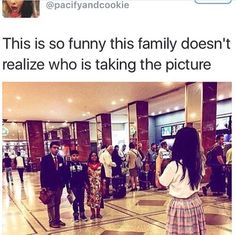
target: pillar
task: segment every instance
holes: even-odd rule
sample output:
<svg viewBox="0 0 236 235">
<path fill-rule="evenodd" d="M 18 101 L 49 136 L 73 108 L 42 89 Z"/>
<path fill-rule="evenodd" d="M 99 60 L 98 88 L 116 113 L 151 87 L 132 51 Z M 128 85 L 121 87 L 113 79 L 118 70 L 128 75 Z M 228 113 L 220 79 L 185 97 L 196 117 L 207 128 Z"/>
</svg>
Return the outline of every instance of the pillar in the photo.
<svg viewBox="0 0 236 235">
<path fill-rule="evenodd" d="M 89 154 L 91 150 L 90 139 L 89 126 L 89 122 L 85 121 L 77 121 L 76 124 L 76 134 L 78 143 L 78 147 L 79 155 L 81 156 L 82 160 L 83 161 L 87 161 Z"/>
<path fill-rule="evenodd" d="M 196 83 L 186 84 L 186 91 L 185 95 L 186 100 L 185 104 L 186 126 L 191 126 L 197 129 L 201 136 L 201 140 L 205 153 L 211 148 L 215 141 L 216 129 L 216 119 L 217 97 L 217 82 L 204 82 L 202 83 Z"/>
<path fill-rule="evenodd" d="M 97 135 L 97 142 L 98 144 L 102 143 L 104 145 L 112 145 L 112 139 L 111 122 L 111 114 L 107 113 L 103 113 L 96 116 Z"/>
<path fill-rule="evenodd" d="M 29 153 L 30 159 L 33 164 L 33 168 L 36 170 L 39 170 L 41 158 L 45 155 L 44 146 L 43 130 L 42 121 L 35 121 L 27 120 L 26 123 L 27 137 L 29 145 Z"/>
<path fill-rule="evenodd" d="M 131 142 L 136 143 L 134 144 L 142 143 L 144 153 L 145 152 L 146 153 L 148 149 L 149 142 L 148 135 L 148 102 L 144 101 L 138 101 L 128 104 L 129 128 L 130 143 Z"/>
</svg>

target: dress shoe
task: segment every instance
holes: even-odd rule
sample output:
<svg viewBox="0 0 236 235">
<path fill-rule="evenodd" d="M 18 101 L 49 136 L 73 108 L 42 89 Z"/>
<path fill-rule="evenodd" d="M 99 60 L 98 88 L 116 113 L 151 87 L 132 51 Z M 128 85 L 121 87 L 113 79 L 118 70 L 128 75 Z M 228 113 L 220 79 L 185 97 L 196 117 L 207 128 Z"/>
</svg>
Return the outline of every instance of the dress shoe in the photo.
<svg viewBox="0 0 236 235">
<path fill-rule="evenodd" d="M 60 228 L 60 225 L 59 224 L 51 223 L 48 225 L 53 228 Z"/>
<path fill-rule="evenodd" d="M 59 223 L 60 226 L 66 226 L 66 224 L 60 220 Z"/>
<path fill-rule="evenodd" d="M 98 215 L 96 216 L 98 219 L 102 219 L 104 217 L 100 214 L 96 214 Z"/>
</svg>

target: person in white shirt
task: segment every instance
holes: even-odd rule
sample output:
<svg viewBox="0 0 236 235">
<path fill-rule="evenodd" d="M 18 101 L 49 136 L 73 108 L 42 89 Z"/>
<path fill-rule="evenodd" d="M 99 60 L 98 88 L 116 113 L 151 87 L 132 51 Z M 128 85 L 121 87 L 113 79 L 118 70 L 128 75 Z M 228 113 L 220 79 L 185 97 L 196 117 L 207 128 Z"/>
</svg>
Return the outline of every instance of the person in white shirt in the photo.
<svg viewBox="0 0 236 235">
<path fill-rule="evenodd" d="M 18 171 L 21 182 L 22 183 L 24 182 L 23 178 L 23 174 L 25 166 L 25 162 L 23 157 L 22 157 L 20 152 L 17 152 L 17 157 L 15 159 L 15 164 Z"/>
<path fill-rule="evenodd" d="M 162 141 L 161 144 L 161 148 L 159 149 L 158 156 L 156 160 L 156 175 L 157 177 L 161 175 L 166 167 L 169 163 L 171 159 L 172 154 L 171 150 L 169 150 L 168 146 L 166 141 Z"/>
<path fill-rule="evenodd" d="M 197 132 L 194 128 L 186 127 L 178 131 L 174 144 L 172 154 L 172 161 L 167 166 L 162 175 L 155 180 L 158 187 L 163 187 L 161 186 L 169 187 L 169 193 L 173 198 L 169 204 L 167 226 L 166 224 L 167 235 L 174 235 L 172 234 L 185 235 L 191 234 L 198 235 L 206 235 L 206 223 L 202 203 L 198 195 L 198 192 L 200 188 L 200 182 L 203 174 L 202 159 L 200 149 L 199 136 Z"/>
<path fill-rule="evenodd" d="M 100 163 L 102 163 L 104 167 L 105 171 L 106 181 L 106 193 L 105 198 L 109 198 L 110 196 L 109 191 L 109 187 L 112 176 L 112 167 L 116 167 L 116 165 L 113 161 L 112 163 L 112 157 L 111 155 L 113 151 L 113 146 L 111 145 L 109 145 L 104 152 L 100 155 L 99 159 Z"/>
</svg>

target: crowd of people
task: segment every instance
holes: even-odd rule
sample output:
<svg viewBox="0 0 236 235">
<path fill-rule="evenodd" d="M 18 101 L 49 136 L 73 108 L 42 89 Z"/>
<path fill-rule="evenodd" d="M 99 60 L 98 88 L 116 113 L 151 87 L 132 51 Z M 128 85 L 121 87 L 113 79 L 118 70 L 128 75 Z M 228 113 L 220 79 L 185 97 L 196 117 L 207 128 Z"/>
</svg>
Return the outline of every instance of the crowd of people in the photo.
<svg viewBox="0 0 236 235">
<path fill-rule="evenodd" d="M 112 197 L 117 198 L 125 197 L 128 187 L 132 191 L 149 189 L 151 187 L 155 187 L 159 190 L 164 190 L 169 189 L 169 193 L 173 198 L 169 204 L 167 226 L 167 234 L 205 234 L 206 228 L 205 218 L 201 201 L 199 197 L 200 184 L 204 176 L 206 165 L 211 167 L 212 172 L 210 182 L 202 188 L 203 195 L 207 195 L 209 187 L 215 196 L 221 195 L 226 192 L 231 200 L 231 178 L 232 148 L 228 147 L 227 151 L 223 152 L 223 146 L 224 140 L 223 135 L 217 135 L 216 142 L 205 156 L 200 143 L 198 132 L 193 128 L 185 127 L 178 131 L 174 144 L 170 151 L 166 141 L 162 141 L 159 147 L 156 143 L 152 143 L 146 155 L 142 148 L 142 143 L 135 144 L 130 142 L 128 151 L 125 144 L 120 150 L 118 145 L 102 146 L 98 154 L 93 151 L 89 154 L 87 162 L 84 162 L 77 150 L 70 151 L 70 158 L 65 160 L 59 153 L 60 143 L 56 141 L 51 142 L 50 147 L 50 153 L 42 158 L 41 164 L 40 179 L 42 191 L 50 192 L 50 200 L 47 204 L 47 208 L 49 221 L 49 226 L 53 228 L 59 228 L 66 225 L 60 218 L 60 205 L 63 190 L 65 186 L 68 194 L 68 199 L 72 205 L 74 221 L 88 221 L 84 206 L 85 202 L 91 209 L 90 220 L 103 219 L 100 211 L 104 206 L 104 199 Z M 7 183 L 13 183 L 11 161 L 9 156 L 6 152 L 3 161 L 6 172 Z M 19 153 L 15 160 L 21 182 L 23 182 L 24 161 Z"/>
</svg>

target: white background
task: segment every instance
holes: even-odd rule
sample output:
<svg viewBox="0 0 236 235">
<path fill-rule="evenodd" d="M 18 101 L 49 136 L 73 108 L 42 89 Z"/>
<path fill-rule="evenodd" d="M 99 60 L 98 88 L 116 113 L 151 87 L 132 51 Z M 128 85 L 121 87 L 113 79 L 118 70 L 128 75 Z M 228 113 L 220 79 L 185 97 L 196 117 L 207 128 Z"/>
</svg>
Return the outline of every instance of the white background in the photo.
<svg viewBox="0 0 236 235">
<path fill-rule="evenodd" d="M 197 40 L 204 39 L 220 39 L 223 37 L 230 38 L 232 49 L 219 51 L 207 50 L 195 50 L 185 51 L 179 50 L 172 53 L 158 50 L 150 51 L 126 51 L 122 50 L 118 51 L 112 51 L 107 49 L 101 53 L 93 51 L 88 51 L 42 50 L 5 50 L 2 39 L 0 42 L 0 62 L 11 59 L 16 60 L 27 57 L 33 60 L 54 60 L 63 57 L 67 59 L 75 60 L 82 57 L 92 60 L 96 58 L 105 58 L 109 57 L 130 60 L 148 57 L 154 60 L 172 58 L 177 58 L 197 60 L 211 60 L 214 69 L 207 71 L 180 71 L 167 74 L 163 71 L 140 71 L 132 74 L 126 71 L 122 72 L 107 71 L 103 72 L 94 71 L 43 71 L 37 72 L 21 71 L 13 72 L 0 70 L 0 77 L 2 81 L 40 81 L 44 82 L 51 81 L 120 81 L 135 81 L 199 81 L 233 81 L 235 78 L 236 56 L 235 49 L 236 44 L 235 39 L 236 6 L 233 0 L 231 4 L 219 5 L 208 4 L 197 4 L 193 1 L 160 1 L 129 1 L 130 8 L 121 10 L 69 10 L 47 10 L 45 6 L 47 1 L 41 1 L 41 10 L 39 18 L 20 19 L 13 19 L 0 17 L 0 37 L 9 37 L 22 38 L 33 41 L 35 37 L 48 41 L 53 39 L 58 40 L 68 40 L 69 36 L 79 39 L 109 39 L 116 36 L 121 38 L 125 37 L 132 40 L 135 40 L 140 37 L 151 39 L 161 39 L 168 36 L 174 39 L 182 40 L 188 36 Z M 234 86 L 232 95 L 236 91 Z"/>
<path fill-rule="evenodd" d="M 159 60 L 163 61 L 176 58 L 180 59 L 201 60 L 209 60 L 212 64 L 212 69 L 207 71 L 173 71 L 167 74 L 163 69 L 160 71 L 136 71 L 134 74 L 127 71 L 97 71 L 94 69 L 90 71 L 41 71 L 37 72 L 33 71 L 1 71 L 1 79 L 4 81 L 60 81 L 162 81 L 166 80 L 185 81 L 194 81 L 198 80 L 205 81 L 231 81 L 233 78 L 234 65 L 236 60 L 235 51 L 235 25 L 236 11 L 235 2 L 228 4 L 197 4 L 193 1 L 160 1 L 129 1 L 130 8 L 121 10 L 111 9 L 105 10 L 83 9 L 79 11 L 72 9 L 49 10 L 45 7 L 47 1 L 41 1 L 41 10 L 39 18 L 17 19 L 1 18 L 1 37 L 10 37 L 21 38 L 34 41 L 35 37 L 45 40 L 47 42 L 51 40 L 63 40 L 67 41 L 71 37 L 78 39 L 95 39 L 108 40 L 113 37 L 126 38 L 136 41 L 140 37 L 157 40 L 165 37 L 169 37 L 173 39 L 182 40 L 188 37 L 198 40 L 208 40 L 221 39 L 224 37 L 231 39 L 232 50 L 176 50 L 172 53 L 167 50 L 115 50 L 109 50 L 108 47 L 101 53 L 95 50 L 49 50 L 5 50 L 5 46 L 2 39 L 0 45 L 1 57 L 1 65 L 3 60 L 20 60 L 24 57 L 34 60 L 45 60 L 45 64 L 50 60 L 57 60 L 61 58 L 78 61 L 83 58 L 93 61 L 97 58 L 102 59 L 106 59 L 110 57 L 114 59 L 118 58 L 122 60 L 139 60 L 147 57 L 151 60 Z"/>
</svg>

